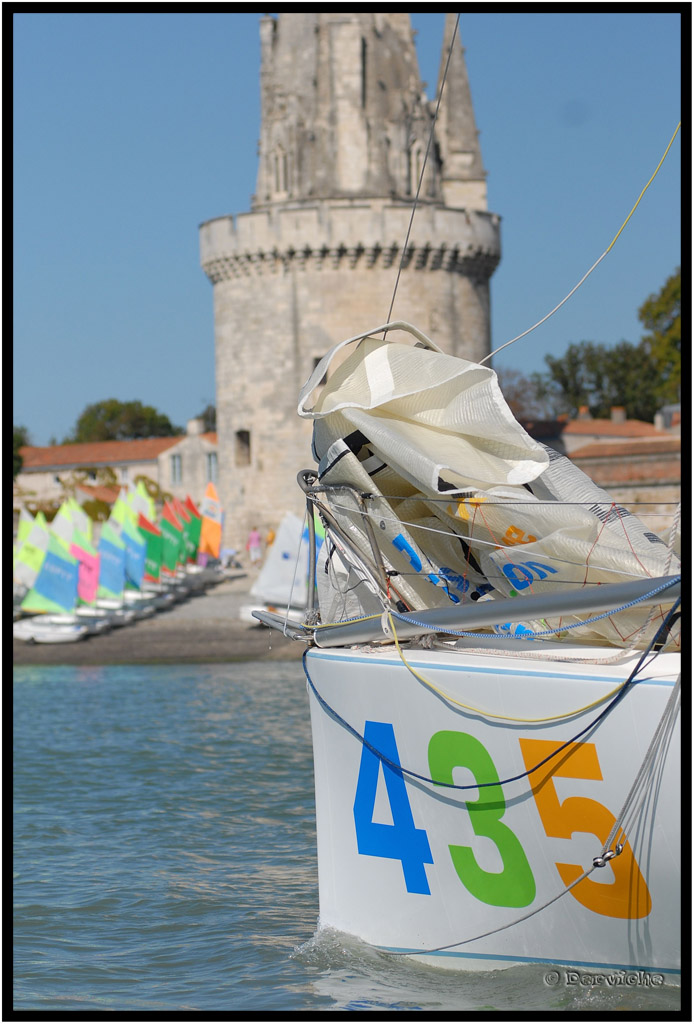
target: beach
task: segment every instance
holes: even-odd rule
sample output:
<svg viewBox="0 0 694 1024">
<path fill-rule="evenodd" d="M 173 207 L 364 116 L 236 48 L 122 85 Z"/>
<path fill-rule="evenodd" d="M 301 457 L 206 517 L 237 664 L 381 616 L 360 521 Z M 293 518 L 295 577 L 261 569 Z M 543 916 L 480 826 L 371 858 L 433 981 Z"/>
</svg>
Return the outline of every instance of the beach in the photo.
<svg viewBox="0 0 694 1024">
<path fill-rule="evenodd" d="M 305 647 L 284 637 L 279 631 L 241 621 L 239 615 L 241 607 L 252 602 L 249 592 L 256 573 L 252 571 L 245 576 L 228 579 L 164 611 L 100 635 L 92 635 L 76 643 L 62 644 L 39 644 L 13 639 L 13 660 L 15 665 L 86 665 L 220 663 L 251 660 L 294 660 L 300 658 Z"/>
</svg>

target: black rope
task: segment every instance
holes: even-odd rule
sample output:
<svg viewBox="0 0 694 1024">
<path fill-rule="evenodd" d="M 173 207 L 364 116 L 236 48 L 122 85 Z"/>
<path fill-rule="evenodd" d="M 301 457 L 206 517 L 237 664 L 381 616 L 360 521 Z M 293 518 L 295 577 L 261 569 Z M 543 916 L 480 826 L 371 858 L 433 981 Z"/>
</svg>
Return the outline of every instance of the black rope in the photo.
<svg viewBox="0 0 694 1024">
<path fill-rule="evenodd" d="M 528 777 L 593 728 L 615 708 L 635 681 L 635 677 L 646 659 L 650 655 L 657 640 L 670 625 L 682 598 L 677 598 L 668 615 L 653 637 L 621 689 L 605 708 L 589 724 L 530 769 L 503 780 L 462 785 L 438 781 L 398 765 L 377 749 L 333 709 L 318 692 L 309 674 L 306 663 L 308 648 L 303 654 L 303 668 L 309 685 L 320 705 L 327 713 L 357 739 L 384 764 L 396 772 L 430 784 L 461 790 L 478 789 L 494 786 L 503 786 Z"/>
<path fill-rule="evenodd" d="M 411 213 L 410 220 L 403 247 L 392 298 L 386 323 L 390 321 L 403 266 L 421 188 L 423 181 L 438 115 L 451 57 L 456 39 L 460 15 L 458 12 L 443 76 L 437 103 L 433 118 L 429 137 Z"/>
</svg>

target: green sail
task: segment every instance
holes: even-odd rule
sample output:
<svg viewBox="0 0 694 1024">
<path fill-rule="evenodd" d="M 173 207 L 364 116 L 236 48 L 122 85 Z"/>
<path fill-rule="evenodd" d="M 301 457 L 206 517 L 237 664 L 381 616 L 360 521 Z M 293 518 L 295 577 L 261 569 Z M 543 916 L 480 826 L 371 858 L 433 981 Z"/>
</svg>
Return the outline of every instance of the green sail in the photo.
<svg viewBox="0 0 694 1024">
<path fill-rule="evenodd" d="M 17 535 L 17 546 L 21 545 L 28 536 L 34 524 L 34 518 L 25 507 L 22 507 L 19 515 Z"/>
<path fill-rule="evenodd" d="M 145 580 L 149 582 L 160 582 L 161 569 L 163 554 L 163 539 L 161 531 L 146 517 L 140 514 L 138 518 L 138 529 L 146 544 L 145 563 Z"/>
<path fill-rule="evenodd" d="M 37 518 L 33 523 L 30 533 L 22 544 L 17 546 L 13 567 L 14 581 L 28 587 L 32 587 L 43 562 L 49 543 L 49 531 L 40 525 Z"/>
</svg>

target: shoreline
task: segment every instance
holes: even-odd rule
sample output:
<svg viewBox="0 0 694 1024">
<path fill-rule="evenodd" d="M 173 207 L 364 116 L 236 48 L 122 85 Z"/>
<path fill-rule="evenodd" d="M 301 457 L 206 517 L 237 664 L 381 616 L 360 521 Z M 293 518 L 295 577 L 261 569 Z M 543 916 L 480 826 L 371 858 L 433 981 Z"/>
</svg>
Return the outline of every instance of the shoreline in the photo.
<svg viewBox="0 0 694 1024">
<path fill-rule="evenodd" d="M 13 639 L 13 665 L 75 665 L 86 666 L 140 664 L 208 664 L 257 660 L 277 661 L 298 660 L 303 653 L 304 645 L 283 636 L 279 631 L 241 621 L 238 615 L 242 606 L 251 603 L 250 588 L 257 572 L 248 572 L 245 576 L 226 580 L 162 612 L 100 635 L 92 635 L 75 643 L 61 644 L 40 644 Z"/>
</svg>

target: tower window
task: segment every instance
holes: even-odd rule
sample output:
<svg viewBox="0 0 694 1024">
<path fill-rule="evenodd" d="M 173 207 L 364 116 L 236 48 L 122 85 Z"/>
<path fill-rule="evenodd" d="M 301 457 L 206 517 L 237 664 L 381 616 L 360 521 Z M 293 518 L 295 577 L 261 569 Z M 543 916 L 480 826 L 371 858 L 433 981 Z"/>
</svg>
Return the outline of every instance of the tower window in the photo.
<svg viewBox="0 0 694 1024">
<path fill-rule="evenodd" d="M 362 108 L 366 108 L 367 90 L 367 41 L 362 37 L 361 44 L 361 104 Z"/>
<path fill-rule="evenodd" d="M 207 466 L 207 482 L 217 483 L 217 452 L 212 452 L 207 454 L 206 458 Z"/>
<path fill-rule="evenodd" d="M 182 476 L 182 462 L 180 454 L 175 454 L 170 456 L 170 473 L 171 483 L 177 483 L 181 482 Z"/>
<path fill-rule="evenodd" d="M 248 466 L 251 462 L 251 439 L 250 432 L 246 430 L 238 430 L 235 435 L 235 462 L 236 466 Z"/>
<path fill-rule="evenodd" d="M 423 166 L 423 147 L 421 141 L 416 141 L 410 149 L 410 195 L 416 195 Z"/>
<path fill-rule="evenodd" d="M 274 153 L 274 174 L 275 192 L 281 193 L 286 191 L 288 186 L 288 165 L 287 154 L 282 146 L 278 145 Z"/>
</svg>

